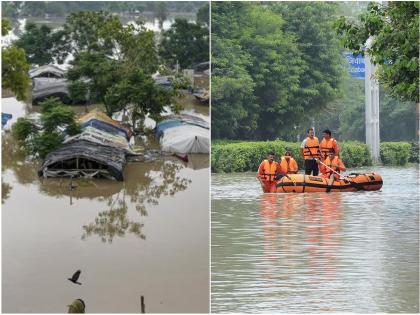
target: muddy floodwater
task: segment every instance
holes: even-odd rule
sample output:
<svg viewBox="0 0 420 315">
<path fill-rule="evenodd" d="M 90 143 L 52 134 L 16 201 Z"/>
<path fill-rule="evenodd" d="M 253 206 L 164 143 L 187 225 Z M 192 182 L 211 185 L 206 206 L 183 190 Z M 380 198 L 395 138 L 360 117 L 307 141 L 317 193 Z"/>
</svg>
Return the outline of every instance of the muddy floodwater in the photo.
<svg viewBox="0 0 420 315">
<path fill-rule="evenodd" d="M 207 155 L 191 155 L 188 164 L 169 156 L 158 157 L 155 161 L 142 163 L 136 162 L 127 164 L 124 172 L 125 181 L 93 180 L 45 179 L 41 180 L 37 175 L 38 163 L 27 160 L 7 132 L 2 137 L 2 311 L 12 313 L 66 313 L 68 304 L 80 297 L 86 302 L 86 312 L 117 313 L 141 313 L 140 298 L 144 296 L 146 313 L 209 312 L 209 160 Z M 14 114 L 14 119 L 35 110 L 13 99 L 2 99 L 3 111 Z M 67 280 L 77 269 L 81 269 L 80 286 Z M 198 111 L 204 113 L 204 108 L 198 107 Z M 188 110 L 195 111 L 195 105 Z"/>
<path fill-rule="evenodd" d="M 212 174 L 211 196 L 212 200 L 211 308 L 213 312 L 277 313 L 282 312 L 292 313 L 345 312 L 372 313 L 376 312 L 419 313 L 419 200 L 418 167 L 369 167 L 383 176 L 384 185 L 381 191 L 369 192 L 284 194 L 263 194 L 254 173 L 236 174 Z M 362 172 L 368 169 L 355 169 L 354 171 Z"/>
</svg>

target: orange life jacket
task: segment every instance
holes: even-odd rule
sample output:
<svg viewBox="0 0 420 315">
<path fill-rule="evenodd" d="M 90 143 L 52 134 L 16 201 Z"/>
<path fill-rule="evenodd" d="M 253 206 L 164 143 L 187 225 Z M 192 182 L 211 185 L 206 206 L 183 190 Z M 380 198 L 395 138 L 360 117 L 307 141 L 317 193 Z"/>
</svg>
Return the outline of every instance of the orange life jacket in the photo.
<svg viewBox="0 0 420 315">
<path fill-rule="evenodd" d="M 275 181 L 275 177 L 277 168 L 277 162 L 274 161 L 270 164 L 268 160 L 264 160 L 263 163 L 263 174 L 262 178 L 266 181 Z"/>
<path fill-rule="evenodd" d="M 327 159 L 325 159 L 323 163 L 325 164 L 332 169 L 338 173 L 340 173 L 340 164 L 342 164 L 341 159 L 340 161 L 339 157 L 335 156 L 333 160 L 330 159 L 330 157 L 327 157 Z M 330 174 L 333 173 L 330 169 L 326 169 L 326 174 Z"/>
<path fill-rule="evenodd" d="M 282 157 L 280 163 L 282 173 L 290 174 L 292 172 L 296 172 L 298 169 L 296 161 L 291 157 L 290 157 L 289 161 L 284 157 Z"/>
<path fill-rule="evenodd" d="M 320 145 L 322 153 L 325 158 L 328 157 L 328 153 L 332 151 L 336 151 L 335 147 L 337 147 L 338 146 L 336 140 L 333 138 L 329 138 L 331 139 L 327 141 L 324 137 L 321 142 Z M 337 152 L 336 152 L 337 154 L 339 153 Z"/>
<path fill-rule="evenodd" d="M 306 145 L 303 152 L 304 153 L 304 157 L 305 161 L 307 159 L 320 158 L 319 146 L 319 142 L 317 137 L 315 137 L 312 139 L 308 137 L 307 138 Z"/>
</svg>

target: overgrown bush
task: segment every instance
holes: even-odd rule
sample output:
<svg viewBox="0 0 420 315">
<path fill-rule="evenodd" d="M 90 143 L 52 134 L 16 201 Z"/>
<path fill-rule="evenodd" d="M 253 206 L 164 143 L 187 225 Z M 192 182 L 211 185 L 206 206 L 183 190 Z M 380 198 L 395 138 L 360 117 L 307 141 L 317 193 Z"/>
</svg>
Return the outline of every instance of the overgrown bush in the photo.
<svg viewBox="0 0 420 315">
<path fill-rule="evenodd" d="M 409 143 L 411 144 L 410 156 L 408 161 L 412 163 L 419 163 L 419 143 L 417 142 L 413 142 Z"/>
<path fill-rule="evenodd" d="M 300 143 L 287 142 L 283 141 L 253 142 L 237 142 L 217 141 L 212 143 L 212 151 L 211 166 L 213 172 L 235 172 L 256 171 L 259 165 L 269 151 L 274 151 L 278 160 L 279 156 L 283 155 L 286 149 L 291 150 L 294 157 L 297 161 L 300 169 L 303 169 L 303 160 L 300 155 Z M 348 167 L 353 167 L 371 165 L 372 161 L 369 151 L 366 145 L 361 142 L 348 142 L 340 143 L 342 152 L 341 157 L 344 163 Z"/>
<path fill-rule="evenodd" d="M 382 142 L 380 146 L 380 154 L 381 160 L 384 165 L 406 165 L 409 160 L 411 153 L 412 147 L 410 143 L 406 142 Z"/>
</svg>

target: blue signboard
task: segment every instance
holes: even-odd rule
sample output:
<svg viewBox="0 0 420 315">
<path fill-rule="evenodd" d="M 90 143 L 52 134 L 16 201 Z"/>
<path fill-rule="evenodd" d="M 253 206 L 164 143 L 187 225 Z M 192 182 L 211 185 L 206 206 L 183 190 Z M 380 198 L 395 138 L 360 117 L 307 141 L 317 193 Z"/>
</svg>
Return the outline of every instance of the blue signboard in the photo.
<svg viewBox="0 0 420 315">
<path fill-rule="evenodd" d="M 349 52 L 342 53 L 346 58 L 348 62 L 349 66 L 349 68 L 348 68 L 350 76 L 355 78 L 364 79 L 365 77 L 365 62 L 364 58 L 365 57 L 360 54 L 355 57 L 354 58 L 353 53 Z"/>
</svg>

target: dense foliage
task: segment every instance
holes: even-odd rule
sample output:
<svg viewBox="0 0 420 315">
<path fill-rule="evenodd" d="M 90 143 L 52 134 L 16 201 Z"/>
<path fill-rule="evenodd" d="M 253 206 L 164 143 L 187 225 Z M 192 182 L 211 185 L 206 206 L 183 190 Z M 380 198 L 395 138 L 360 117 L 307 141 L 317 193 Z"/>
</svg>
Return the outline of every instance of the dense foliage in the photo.
<svg viewBox="0 0 420 315">
<path fill-rule="evenodd" d="M 154 42 L 154 33 L 146 29 L 141 22 L 134 22 L 124 26 L 118 17 L 109 13 L 100 11 L 101 12 L 80 12 L 69 15 L 63 27 L 62 46 L 60 53 L 63 59 L 70 53 L 75 57 L 70 63 L 71 67 L 68 71 L 67 76 L 70 82 L 70 92 L 73 99 L 87 94 L 90 102 L 98 102 L 103 103 L 109 116 L 116 112 L 130 107 L 133 126 L 139 121 L 141 122 L 147 114 L 156 115 L 161 112 L 164 106 L 171 103 L 172 92 L 162 89 L 155 85 L 151 75 L 158 69 L 158 56 Z"/>
<path fill-rule="evenodd" d="M 390 1 L 385 4 L 370 3 L 365 12 L 361 14 L 358 22 L 347 21 L 343 16 L 337 21 L 336 26 L 338 32 L 342 37 L 344 45 L 355 53 L 362 53 L 366 52 L 371 56 L 374 63 L 380 65 L 379 74 L 379 81 L 384 84 L 387 89 L 387 93 L 403 101 L 414 101 L 419 102 L 419 11 L 420 6 L 418 1 Z M 371 37 L 371 44 L 366 44 L 367 40 Z"/>
<path fill-rule="evenodd" d="M 27 23 L 25 26 L 25 30 L 19 38 L 14 43 L 15 46 L 21 48 L 25 51 L 28 62 L 32 64 L 41 65 L 52 63 L 54 61 L 54 57 L 58 52 L 57 47 L 60 43 L 60 39 L 63 34 L 63 30 L 56 30 L 54 33 L 49 26 L 44 24 L 38 27 L 35 23 Z M 60 63 L 64 60 L 61 58 L 57 58 Z"/>
<path fill-rule="evenodd" d="M 326 128 L 328 128 L 333 131 L 333 136 L 341 140 L 352 140 L 365 141 L 365 101 L 364 80 L 354 79 L 356 78 L 345 77 L 341 83 L 343 93 L 341 98 L 330 103 L 327 110 L 322 111 L 314 115 L 315 128 L 319 133 Z M 380 87 L 379 109 L 380 113 L 380 137 L 381 141 L 414 141 L 416 136 L 416 116 L 412 114 L 415 112 L 415 102 L 402 102 L 392 98 L 385 94 L 382 87 Z"/>
<path fill-rule="evenodd" d="M 161 57 L 168 65 L 173 66 L 178 63 L 183 68 L 191 67 L 195 64 L 209 60 L 209 29 L 204 25 L 190 22 L 185 19 L 176 19 L 175 21 L 168 30 L 162 32 L 162 37 L 160 45 L 159 53 Z"/>
<path fill-rule="evenodd" d="M 382 142 L 380 146 L 380 155 L 382 163 L 389 165 L 406 165 L 410 158 L 411 144 L 406 142 Z"/>
<path fill-rule="evenodd" d="M 294 139 L 314 113 L 322 109 L 340 93 L 338 87 L 342 70 L 338 43 L 332 27 L 333 17 L 337 8 L 337 4 L 308 2 L 294 3 L 285 2 L 264 4 L 248 2 L 214 2 L 212 9 L 212 138 L 267 139 Z"/>
<path fill-rule="evenodd" d="M 18 143 L 24 147 L 27 153 L 35 157 L 39 157 L 43 158 L 50 152 L 58 148 L 62 145 L 65 135 L 74 135 L 80 133 L 81 129 L 75 119 L 75 114 L 70 107 L 64 105 L 56 98 L 50 98 L 40 103 L 41 107 L 41 118 L 39 122 L 36 122 L 27 118 L 19 118 L 12 128 L 12 134 L 18 142 Z"/>
<path fill-rule="evenodd" d="M 27 98 L 28 90 L 30 82 L 30 79 L 28 75 L 29 67 L 26 57 L 25 51 L 22 49 L 12 45 L 7 47 L 2 47 L 2 89 L 10 89 L 16 96 L 17 100 L 23 100 Z M 7 35 L 11 28 L 8 19 L 2 19 L 2 36 Z"/>
</svg>

